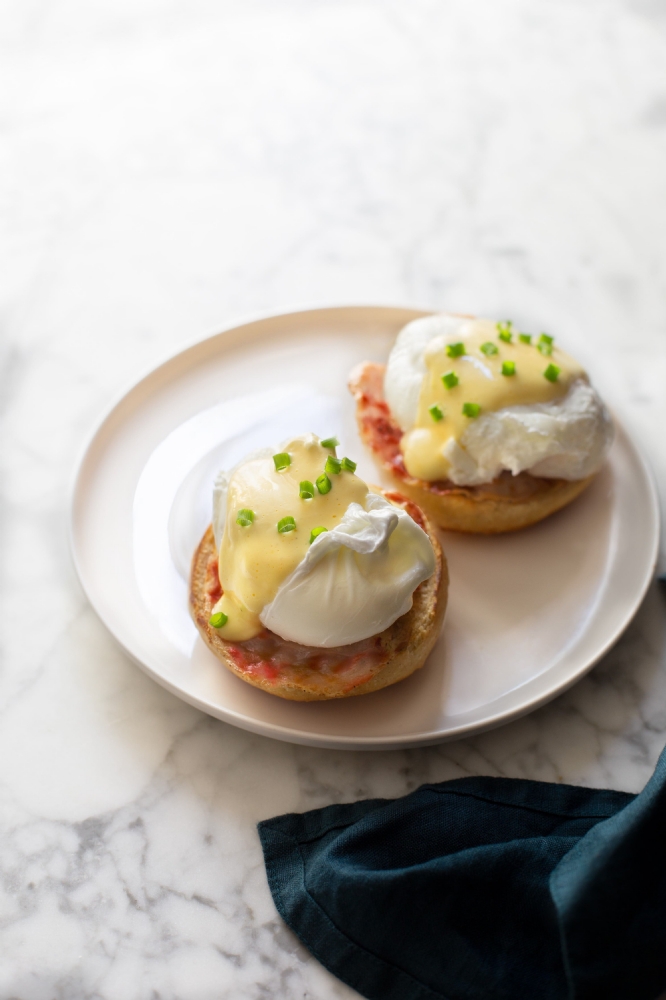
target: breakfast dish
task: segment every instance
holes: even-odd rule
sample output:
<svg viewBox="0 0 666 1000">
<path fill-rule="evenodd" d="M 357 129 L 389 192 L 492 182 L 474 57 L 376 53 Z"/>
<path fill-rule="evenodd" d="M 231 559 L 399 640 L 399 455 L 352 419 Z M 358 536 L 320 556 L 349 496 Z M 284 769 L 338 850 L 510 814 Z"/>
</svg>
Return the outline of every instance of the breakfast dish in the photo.
<svg viewBox="0 0 666 1000">
<path fill-rule="evenodd" d="M 400 488 L 445 529 L 491 534 L 514 530 L 533 524 L 568 504 L 586 489 L 605 461 L 614 435 L 609 413 L 592 386 L 584 369 L 546 334 L 535 336 L 514 329 L 512 323 L 445 314 L 421 317 L 402 327 L 385 366 L 365 361 L 351 372 L 349 387 L 356 400 L 359 433 L 375 457 L 400 483 Z"/>
<path fill-rule="evenodd" d="M 608 459 L 590 486 L 561 518 L 547 518 L 530 531 L 491 536 L 448 533 L 445 554 L 454 586 L 449 589 L 444 627 L 423 669 L 371 696 L 303 703 L 270 696 L 226 670 L 199 634 L 189 609 L 191 559 L 208 524 L 217 469 L 234 467 L 252 448 L 298 435 L 305 425 L 324 436 L 335 431 L 354 448 L 354 408 L 344 380 L 351 369 L 366 358 L 387 357 L 400 329 L 425 313 L 394 307 L 352 306 L 276 315 L 237 325 L 189 346 L 142 378 L 116 403 L 90 437 L 79 465 L 72 495 L 70 533 L 74 564 L 90 604 L 128 658 L 175 697 L 228 724 L 271 738 L 322 748 L 390 750 L 418 747 L 481 732 L 534 710 L 579 680 L 619 637 L 636 612 L 653 578 L 659 539 L 659 506 L 653 477 L 620 420 Z M 371 454 L 357 449 L 358 473 L 367 483 L 377 482 Z"/>
<path fill-rule="evenodd" d="M 370 487 L 356 474 L 356 464 L 347 457 L 337 458 L 337 438 L 322 440 L 311 434 L 288 440 L 278 451 L 264 450 L 248 456 L 229 473 L 221 472 L 215 481 L 212 525 L 206 530 L 193 559 L 190 589 L 190 612 L 205 643 L 231 671 L 246 682 L 285 699 L 301 701 L 324 700 L 363 694 L 394 684 L 422 666 L 437 637 L 446 606 L 448 580 L 445 560 L 436 536 L 418 506 L 401 494 Z"/>
</svg>

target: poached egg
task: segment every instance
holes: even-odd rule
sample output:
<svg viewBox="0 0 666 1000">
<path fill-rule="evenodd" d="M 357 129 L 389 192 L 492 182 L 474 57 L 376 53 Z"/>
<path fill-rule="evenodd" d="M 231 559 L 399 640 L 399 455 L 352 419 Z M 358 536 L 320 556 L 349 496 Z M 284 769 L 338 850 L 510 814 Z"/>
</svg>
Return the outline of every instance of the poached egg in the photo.
<svg viewBox="0 0 666 1000">
<path fill-rule="evenodd" d="M 384 387 L 386 401 L 403 434 L 401 449 L 408 474 L 427 481 L 448 480 L 459 486 L 488 483 L 505 470 L 517 475 L 524 470 L 542 478 L 583 479 L 599 470 L 605 459 L 614 434 L 609 414 L 581 366 L 544 335 L 536 338 L 513 329 L 512 325 L 442 314 L 415 320 L 401 330 L 387 362 Z"/>
<path fill-rule="evenodd" d="M 370 488 L 356 475 L 353 461 L 336 459 L 334 440 L 323 443 L 313 434 L 287 441 L 275 455 L 270 449 L 249 456 L 229 473 L 220 472 L 214 487 L 213 520 L 222 596 L 212 611 L 223 619 L 219 634 L 232 641 L 248 640 L 267 628 L 286 639 L 307 646 L 333 647 L 353 643 L 383 631 L 411 608 L 414 589 L 435 571 L 435 556 L 428 536 L 407 513 Z"/>
</svg>

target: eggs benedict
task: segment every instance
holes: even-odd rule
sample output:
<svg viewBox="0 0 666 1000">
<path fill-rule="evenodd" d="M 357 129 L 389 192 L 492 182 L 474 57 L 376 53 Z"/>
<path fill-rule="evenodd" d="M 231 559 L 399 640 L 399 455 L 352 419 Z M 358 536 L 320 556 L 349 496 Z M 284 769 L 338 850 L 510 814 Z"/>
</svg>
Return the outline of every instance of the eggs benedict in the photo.
<svg viewBox="0 0 666 1000">
<path fill-rule="evenodd" d="M 437 636 L 446 605 L 447 587 L 446 565 L 437 539 L 420 510 L 404 496 L 370 487 L 356 474 L 356 465 L 350 458 L 337 456 L 337 439 L 320 440 L 312 434 L 287 441 L 277 452 L 269 449 L 249 456 L 232 471 L 219 473 L 214 487 L 213 520 L 194 556 L 191 581 L 191 613 L 206 644 L 238 677 L 275 695 L 296 700 L 320 700 L 370 692 L 404 678 L 423 664 Z"/>
<path fill-rule="evenodd" d="M 612 420 L 581 366 L 545 334 L 534 336 L 515 329 L 512 323 L 441 314 L 415 320 L 401 330 L 385 366 L 367 362 L 351 373 L 350 388 L 357 401 L 357 415 L 361 437 L 384 466 L 400 481 L 402 490 L 425 508 L 441 527 L 468 532 L 497 533 L 530 525 L 568 504 L 585 489 L 604 462 L 613 438 Z"/>
</svg>

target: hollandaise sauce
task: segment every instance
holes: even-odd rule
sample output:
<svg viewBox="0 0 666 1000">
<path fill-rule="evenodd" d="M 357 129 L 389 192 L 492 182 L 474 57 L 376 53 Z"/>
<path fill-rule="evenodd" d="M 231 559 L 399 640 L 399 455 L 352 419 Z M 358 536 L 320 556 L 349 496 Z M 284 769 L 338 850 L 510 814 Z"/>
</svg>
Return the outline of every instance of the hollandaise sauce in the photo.
<svg viewBox="0 0 666 1000">
<path fill-rule="evenodd" d="M 574 380 L 585 377 L 585 373 L 575 360 L 555 346 L 552 338 L 544 334 L 533 336 L 517 332 L 510 323 L 495 323 L 489 320 L 471 320 L 458 330 L 455 341 L 450 337 L 435 337 L 428 345 L 425 352 L 426 373 L 422 382 L 415 427 L 402 436 L 401 445 L 405 466 L 410 475 L 428 481 L 446 480 L 450 467 L 445 448 L 452 440 L 464 444 L 464 434 L 471 421 L 486 413 L 512 406 L 550 402 L 565 396 Z"/>
<path fill-rule="evenodd" d="M 355 464 L 348 459 L 336 459 L 334 438 L 321 442 L 313 435 L 290 442 L 283 451 L 272 457 L 251 460 L 240 466 L 232 476 L 228 487 L 225 525 L 219 553 L 219 576 L 223 594 L 213 609 L 210 623 L 221 622 L 219 634 L 232 641 L 245 641 L 258 635 L 263 629 L 259 617 L 264 607 L 273 600 L 281 583 L 295 570 L 318 535 L 337 526 L 351 502 L 363 504 L 369 488 L 354 472 Z"/>
</svg>

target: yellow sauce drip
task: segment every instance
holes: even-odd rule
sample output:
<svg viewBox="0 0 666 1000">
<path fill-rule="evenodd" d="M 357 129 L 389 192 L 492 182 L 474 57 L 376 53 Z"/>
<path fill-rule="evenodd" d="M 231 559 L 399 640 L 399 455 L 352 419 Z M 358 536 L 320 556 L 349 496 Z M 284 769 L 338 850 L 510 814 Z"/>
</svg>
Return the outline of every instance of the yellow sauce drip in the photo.
<svg viewBox="0 0 666 1000">
<path fill-rule="evenodd" d="M 512 331 L 512 341 L 508 343 L 499 339 L 497 323 L 489 320 L 470 320 L 452 336 L 433 338 L 425 352 L 426 373 L 422 384 L 415 427 L 403 435 L 401 446 L 406 468 L 410 475 L 428 481 L 446 480 L 451 466 L 442 451 L 451 439 L 460 442 L 472 418 L 462 413 L 463 403 L 474 403 L 480 406 L 480 413 L 496 411 L 509 406 L 542 403 L 561 398 L 567 393 L 573 381 L 587 376 L 576 361 L 553 344 L 551 355 L 542 355 L 537 346 L 539 336 L 533 336 L 531 344 L 519 342 L 518 331 Z M 447 356 L 447 344 L 464 343 L 465 354 L 458 357 Z M 561 369 L 556 381 L 549 381 L 543 374 L 550 363 Z M 442 375 L 452 371 L 460 381 L 449 390 L 442 381 Z M 479 348 L 488 341 L 498 348 L 497 354 L 487 355 Z M 503 362 L 515 362 L 515 375 L 502 375 Z M 441 420 L 434 420 L 429 408 L 438 406 L 443 415 Z"/>
<path fill-rule="evenodd" d="M 368 486 L 355 474 L 347 471 L 328 474 L 332 484 L 331 492 L 321 495 L 315 486 L 315 497 L 310 500 L 300 499 L 299 482 L 306 480 L 314 484 L 323 472 L 327 458 L 335 452 L 322 447 L 314 435 L 289 441 L 284 450 L 292 457 L 290 467 L 278 472 L 271 457 L 252 460 L 241 466 L 233 475 L 228 487 L 226 520 L 219 555 L 219 574 L 223 595 L 213 610 L 228 615 L 228 622 L 218 631 L 222 637 L 235 641 L 247 640 L 260 633 L 263 627 L 258 617 L 264 607 L 273 600 L 281 583 L 292 573 L 308 551 L 312 529 L 321 525 L 330 530 L 339 524 L 350 503 L 355 502 L 363 505 L 368 492 Z M 244 527 L 235 522 L 240 509 L 251 509 L 254 513 L 254 523 Z M 296 529 L 286 533 L 278 533 L 277 522 L 290 515 L 296 521 Z"/>
</svg>

